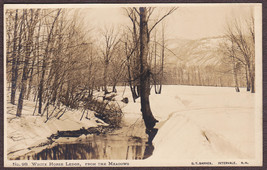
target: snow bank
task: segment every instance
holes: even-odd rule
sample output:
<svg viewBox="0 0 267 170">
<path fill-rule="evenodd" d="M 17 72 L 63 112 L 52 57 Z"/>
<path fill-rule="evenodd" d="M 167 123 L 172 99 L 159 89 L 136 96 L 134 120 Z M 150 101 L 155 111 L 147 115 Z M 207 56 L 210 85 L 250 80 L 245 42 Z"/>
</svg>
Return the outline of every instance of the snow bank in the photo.
<svg viewBox="0 0 267 170">
<path fill-rule="evenodd" d="M 154 95 L 151 96 L 151 108 L 158 109 L 153 112 L 156 117 L 165 118 L 158 124 L 159 130 L 153 142 L 155 149 L 152 156 L 147 159 L 154 160 L 172 160 L 183 159 L 194 160 L 230 159 L 246 159 L 253 158 L 255 153 L 254 104 L 254 95 L 242 89 L 240 93 L 236 93 L 233 88 L 202 87 L 184 86 L 165 86 L 161 95 L 156 96 Z"/>
<path fill-rule="evenodd" d="M 159 130 L 153 142 L 155 148 L 153 154 L 148 160 L 154 161 L 159 160 L 166 161 L 183 159 L 194 160 L 233 159 L 249 159 L 255 157 L 255 138 L 254 119 L 255 113 L 254 109 L 255 101 L 255 95 L 247 92 L 242 87 L 240 93 L 236 93 L 234 88 L 220 87 L 181 86 L 163 86 L 162 94 L 154 94 L 152 88 L 150 99 L 151 108 L 154 116 L 160 121 L 156 126 Z M 133 104 L 129 88 L 127 88 L 124 93 L 123 97 L 128 97 L 131 101 L 123 107 L 125 119 L 129 123 L 136 125 L 128 127 L 139 132 L 131 133 L 138 136 L 143 135 L 144 127 L 140 109 L 140 98 Z M 122 88 L 117 90 L 122 94 Z"/>
<path fill-rule="evenodd" d="M 29 101 L 25 100 L 23 108 L 22 115 L 20 118 L 15 117 L 17 106 L 9 103 L 7 105 L 7 144 L 6 142 L 7 148 L 7 153 L 18 151 L 26 152 L 26 148 L 39 145 L 40 144 L 47 141 L 47 137 L 57 133 L 57 131 L 76 130 L 83 128 L 96 127 L 100 125 L 108 125 L 101 120 L 95 117 L 93 111 L 86 111 L 84 115 L 82 120 L 80 121 L 82 114 L 82 110 L 74 110 L 68 109 L 60 119 L 53 118 L 46 122 L 46 115 L 41 116 L 33 115 L 34 108 L 36 103 Z M 12 155 L 14 157 L 22 152 L 18 152 Z M 60 110 L 56 110 L 56 112 Z"/>
</svg>

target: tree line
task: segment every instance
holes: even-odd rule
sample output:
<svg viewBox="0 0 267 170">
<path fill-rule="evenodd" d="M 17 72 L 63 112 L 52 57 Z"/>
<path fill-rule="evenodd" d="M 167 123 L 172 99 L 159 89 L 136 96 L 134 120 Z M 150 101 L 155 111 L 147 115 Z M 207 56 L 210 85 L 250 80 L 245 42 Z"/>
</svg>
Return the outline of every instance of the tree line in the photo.
<svg viewBox="0 0 267 170">
<path fill-rule="evenodd" d="M 179 60 L 177 64 L 169 63 L 165 70 L 168 74 L 163 74 L 168 76 L 163 77 L 166 84 L 176 84 L 187 85 L 206 86 L 235 87 L 236 92 L 240 92 L 240 87 L 246 87 L 246 90 L 255 93 L 255 28 L 253 10 L 251 10 L 249 14 L 239 17 L 234 15 L 226 21 L 224 32 L 224 36 L 209 38 L 209 40 L 214 40 L 215 44 L 208 44 L 212 42 L 202 42 L 202 39 L 198 40 L 196 44 L 191 45 L 190 41 L 189 48 L 185 47 L 182 52 L 180 50 L 180 55 L 185 58 L 190 57 L 194 59 L 191 55 L 193 48 L 197 48 L 202 45 L 212 46 L 210 49 L 196 50 L 194 55 L 200 58 L 207 55 L 202 62 L 206 59 L 212 58 L 217 60 L 207 64 L 195 63 L 190 60 L 186 62 Z"/>
<path fill-rule="evenodd" d="M 178 8 L 169 8 L 160 12 L 155 7 L 143 7 L 124 8 L 124 14 L 129 18 L 129 24 L 119 31 L 114 27 L 105 27 L 99 31 L 87 28 L 84 21 L 79 17 L 80 13 L 79 9 L 9 9 L 5 11 L 6 21 L 6 35 L 7 81 L 11 92 L 10 97 L 10 103 L 17 106 L 16 115 L 20 118 L 25 100 L 31 100 L 35 102 L 35 109 L 33 115 L 46 115 L 48 120 L 55 110 L 63 105 L 71 108 L 90 107 L 97 103 L 93 98 L 95 91 L 103 91 L 105 95 L 116 91 L 116 85 L 129 85 L 134 102 L 139 96 L 141 100 L 141 110 L 147 130 L 152 130 L 157 121 L 154 117 L 150 108 L 149 96 L 153 85 L 156 94 L 160 94 L 162 90 L 162 84 L 173 84 L 231 86 L 233 82 L 237 90 L 245 82 L 248 90 L 255 93 L 255 54 L 254 19 L 252 15 L 250 20 L 246 20 L 247 26 L 235 20 L 232 24 L 228 24 L 226 35 L 220 49 L 225 56 L 222 62 L 233 65 L 231 70 L 224 70 L 220 77 L 214 70 L 214 67 L 207 67 L 185 66 L 181 64 L 176 67 L 170 67 L 166 65 L 165 60 L 168 49 L 165 36 L 165 26 L 164 19 L 175 12 Z M 98 31 L 97 38 L 93 36 Z M 245 27 L 249 31 L 243 32 Z"/>
<path fill-rule="evenodd" d="M 237 74 L 245 73 L 245 79 L 246 83 L 247 91 L 251 91 L 251 93 L 255 93 L 255 32 L 254 15 L 252 9 L 248 15 L 241 18 L 236 17 L 231 20 L 227 22 L 225 40 L 223 44 L 224 48 L 224 53 L 228 58 L 228 62 L 232 64 L 233 75 L 235 84 L 236 91 L 239 92 L 240 80 Z"/>
<path fill-rule="evenodd" d="M 87 80 L 77 76 L 88 78 L 85 74 L 88 63 L 87 61 L 92 62 L 88 56 L 88 45 L 85 33 L 82 31 L 81 26 L 75 18 L 77 14 L 74 10 L 71 17 L 69 12 L 62 9 L 16 9 L 16 10 L 6 10 L 7 59 L 7 79 L 11 84 L 11 103 L 15 105 L 16 95 L 19 93 L 17 104 L 17 116 L 21 115 L 24 100 L 34 96 L 37 108 L 39 114 L 43 114 L 50 105 L 58 105 L 63 102 L 66 105 L 71 105 L 75 98 L 80 97 L 81 93 L 73 93 L 79 89 L 86 90 L 84 84 Z"/>
<path fill-rule="evenodd" d="M 164 60 L 164 30 L 158 31 L 162 38 L 156 38 L 156 33 L 151 31 L 167 16 L 173 12 L 173 8 L 168 12 L 148 29 L 146 25 L 155 8 L 146 8 L 143 15 L 137 8 L 124 8 L 125 12 L 128 16 L 132 24 L 131 28 L 126 26 L 122 34 L 112 27 L 102 28 L 97 40 L 93 38 L 94 31 L 88 31 L 85 26 L 83 21 L 78 18 L 79 10 L 71 9 L 8 9 L 5 14 L 6 18 L 6 36 L 7 78 L 8 86 L 11 92 L 10 97 L 11 104 L 17 105 L 17 109 L 16 116 L 21 117 L 24 100 L 33 100 L 35 103 L 35 109 L 33 114 L 42 115 L 46 113 L 47 119 L 52 114 L 47 110 L 51 107 L 56 109 L 63 105 L 73 108 L 77 108 L 81 106 L 81 101 L 91 102 L 95 91 L 104 91 L 105 95 L 111 92 L 116 92 L 116 86 L 129 84 L 133 95 L 134 100 L 143 94 L 145 89 L 146 101 L 149 94 L 150 84 L 160 85 Z M 142 16 L 144 15 L 144 29 L 140 24 Z M 112 86 L 112 90 L 108 90 L 108 86 Z M 141 85 L 144 80 L 146 85 Z M 153 40 L 153 44 L 148 42 Z M 151 38 L 152 33 L 155 37 Z"/>
</svg>

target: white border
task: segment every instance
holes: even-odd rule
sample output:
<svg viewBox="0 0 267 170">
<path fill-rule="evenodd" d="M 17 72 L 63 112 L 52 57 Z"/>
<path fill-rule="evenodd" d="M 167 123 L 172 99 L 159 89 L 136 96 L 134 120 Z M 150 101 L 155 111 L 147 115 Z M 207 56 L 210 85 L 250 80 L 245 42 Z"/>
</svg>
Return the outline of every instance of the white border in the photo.
<svg viewBox="0 0 267 170">
<path fill-rule="evenodd" d="M 262 119 L 263 110 L 262 105 L 262 3 L 219 3 L 221 4 L 203 3 L 199 4 L 197 3 L 183 4 L 175 3 L 173 4 L 100 4 L 102 5 L 96 4 L 44 4 L 4 4 L 4 32 L 6 32 L 5 24 L 6 26 L 5 11 L 7 9 L 36 8 L 111 8 L 128 7 L 153 6 L 157 7 L 184 6 L 196 6 L 203 5 L 210 6 L 233 5 L 243 5 L 247 6 L 250 5 L 254 5 L 255 17 L 255 41 L 256 39 L 255 48 L 255 72 L 256 76 L 255 115 L 255 127 L 256 134 L 255 132 L 256 155 L 254 160 L 233 160 L 239 162 L 249 162 L 249 165 L 242 164 L 232 165 L 218 165 L 217 161 L 207 160 L 214 163 L 210 166 L 252 166 L 262 166 L 263 152 L 262 134 L 263 130 Z M 143 160 L 55 160 L 36 160 L 32 161 L 24 160 L 17 160 L 15 161 L 7 160 L 7 149 L 5 145 L 7 141 L 6 137 L 7 133 L 6 112 L 7 103 L 6 90 L 7 85 L 6 84 L 6 35 L 4 34 L 4 100 L 4 167 L 15 167 L 12 162 L 25 163 L 38 162 L 47 163 L 47 166 L 37 166 L 40 167 L 56 167 L 54 166 L 49 166 L 49 162 L 60 163 L 73 162 L 79 162 L 83 164 L 93 162 L 97 164 L 96 166 L 82 166 L 85 167 L 114 167 L 109 165 L 109 162 L 121 163 L 126 162 L 130 163 L 129 167 L 136 166 L 192 166 L 190 160 L 171 160 L 166 162 Z M 106 163 L 106 165 L 98 165 L 98 163 Z M 198 166 L 208 166 L 206 165 L 195 165 Z M 35 167 L 33 166 L 25 166 L 28 167 Z M 121 167 L 119 165 L 115 167 Z"/>
</svg>

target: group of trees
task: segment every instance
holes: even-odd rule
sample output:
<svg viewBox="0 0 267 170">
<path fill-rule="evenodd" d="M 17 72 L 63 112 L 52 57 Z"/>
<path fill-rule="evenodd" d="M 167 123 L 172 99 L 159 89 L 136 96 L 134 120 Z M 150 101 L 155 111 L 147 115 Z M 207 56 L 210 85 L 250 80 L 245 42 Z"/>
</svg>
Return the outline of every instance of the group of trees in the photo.
<svg viewBox="0 0 267 170">
<path fill-rule="evenodd" d="M 15 10 L 6 10 L 6 16 L 7 68 L 7 79 L 11 86 L 11 103 L 15 105 L 17 93 L 19 94 L 17 105 L 17 116 L 21 116 L 24 99 L 30 99 L 31 95 L 36 102 L 36 109 L 39 114 L 44 114 L 50 105 L 57 106 L 61 104 L 72 106 L 77 100 L 82 98 L 86 94 L 81 92 L 89 91 L 93 85 L 91 79 L 95 79 L 95 75 L 93 71 L 97 69 L 97 62 L 92 55 L 94 52 L 87 35 L 80 22 L 76 19 L 77 15 L 77 11 L 72 10 L 68 11 L 63 9 L 17 9 Z"/>
<path fill-rule="evenodd" d="M 226 32 L 224 41 L 222 44 L 222 49 L 226 57 L 225 61 L 232 65 L 232 73 L 235 85 L 236 91 L 239 92 L 239 88 L 241 83 L 245 80 L 247 89 L 247 91 L 251 91 L 251 93 L 255 93 L 255 31 L 254 16 L 252 9 L 248 15 L 240 17 L 236 17 L 228 21 L 226 28 Z"/>
<path fill-rule="evenodd" d="M 144 33 L 147 37 L 146 44 L 148 47 L 145 48 L 145 56 L 146 66 L 149 71 L 149 76 L 148 80 L 150 85 L 154 85 L 155 93 L 159 94 L 161 93 L 163 77 L 164 59 L 165 42 L 164 37 L 164 27 L 163 23 L 160 30 L 156 27 L 162 20 L 173 12 L 176 8 L 168 10 L 161 18 L 156 18 L 156 21 L 153 22 L 150 28 L 144 28 L 146 32 Z M 142 44 L 141 43 L 141 30 L 140 25 L 141 25 L 140 21 L 141 17 L 140 12 L 135 8 L 126 8 L 125 10 L 131 22 L 131 26 L 129 29 L 128 34 L 123 38 L 128 41 L 124 41 L 125 49 L 125 54 L 127 58 L 127 65 L 126 63 L 127 69 L 128 83 L 130 87 L 134 102 L 140 95 L 140 82 L 141 72 L 140 74 L 141 67 L 141 63 L 140 54 L 143 49 L 141 49 Z M 146 22 L 147 23 L 156 8 L 145 8 L 148 16 L 145 16 Z M 157 38 L 158 35 L 161 38 Z"/>
<path fill-rule="evenodd" d="M 180 47 L 177 55 L 183 59 L 173 63 L 169 63 L 165 66 L 168 72 L 168 76 L 164 77 L 166 85 L 167 84 L 195 85 L 200 86 L 212 86 L 235 87 L 236 91 L 240 91 L 239 87 L 246 87 L 251 93 L 255 93 L 255 29 L 253 11 L 250 13 L 239 17 L 234 15 L 229 18 L 224 29 L 224 35 L 219 37 L 213 37 L 190 41 L 180 45 L 184 48 Z"/>
<path fill-rule="evenodd" d="M 207 86 L 226 87 L 234 87 L 235 85 L 233 79 L 233 77 L 232 68 L 228 69 L 223 68 L 219 68 L 215 66 L 211 65 L 207 66 L 185 66 L 186 65 L 182 64 L 179 65 L 168 69 L 168 76 L 164 77 L 165 81 L 163 81 L 167 84 L 173 84 L 173 85 L 177 84 L 182 85 L 203 86 Z M 243 79 L 242 75 L 238 75 L 240 87 L 245 87 L 246 83 Z"/>
<path fill-rule="evenodd" d="M 154 13 L 156 8 L 150 7 L 140 7 L 139 9 L 133 8 L 126 9 L 127 14 L 132 23 L 132 29 L 130 29 L 131 35 L 129 36 L 132 41 L 131 45 L 129 50 L 127 50 L 127 41 L 125 45 L 126 47 L 128 70 L 128 79 L 132 94 L 134 100 L 140 96 L 141 102 L 141 110 L 144 122 L 148 133 L 153 129 L 158 120 L 156 120 L 151 111 L 149 98 L 151 86 L 153 83 L 155 86 L 155 91 L 157 94 L 161 92 L 163 74 L 164 56 L 164 29 L 162 29 L 162 42 L 157 42 L 156 36 L 157 32 L 154 33 L 154 38 L 152 39 L 153 32 L 159 23 L 165 18 L 173 13 L 177 8 L 173 8 L 169 9 L 160 17 L 154 18 L 154 22 L 151 22 Z M 161 60 L 159 69 L 158 70 L 157 61 L 157 44 L 160 44 L 162 52 L 160 56 Z M 159 90 L 156 89 L 158 83 L 160 86 Z"/>
<path fill-rule="evenodd" d="M 90 102 L 96 90 L 102 90 L 106 96 L 110 91 L 109 86 L 115 93 L 117 85 L 129 84 L 134 102 L 139 96 L 141 100 L 141 111 L 147 129 L 152 130 L 157 121 L 150 110 L 149 97 L 152 85 L 157 95 L 161 93 L 163 81 L 168 84 L 232 86 L 228 75 L 233 74 L 236 90 L 246 82 L 247 90 L 255 93 L 255 45 L 254 20 L 253 15 L 245 22 L 246 26 L 238 20 L 228 25 L 224 43 L 221 48 L 225 56 L 225 61 L 233 65 L 231 73 L 224 74 L 218 78 L 212 67 L 200 67 L 192 66 L 185 68 L 182 64 L 174 68 L 165 68 L 165 56 L 166 46 L 163 20 L 174 12 L 178 8 L 169 8 L 165 11 L 157 12 L 157 8 L 151 7 L 134 8 L 124 8 L 125 13 L 131 23 L 125 27 L 122 32 L 118 32 L 115 27 L 107 27 L 98 32 L 98 36 L 96 40 L 92 36 L 97 30 L 87 28 L 79 17 L 79 10 L 69 9 L 12 9 L 6 10 L 6 35 L 7 79 L 11 93 L 10 99 L 12 104 L 17 104 L 17 117 L 22 116 L 23 100 L 28 99 L 36 102 L 35 111 L 40 115 L 46 114 L 48 119 L 51 114 L 48 110 L 52 106 L 52 110 L 63 105 L 73 108 L 79 108 L 81 101 Z M 245 72 L 246 76 L 240 76 L 240 72 Z M 165 76 L 167 71 L 169 76 Z"/>
<path fill-rule="evenodd" d="M 48 112 L 50 106 L 54 109 L 63 105 L 73 108 L 78 108 L 81 101 L 89 101 L 92 97 L 95 90 L 103 90 L 105 95 L 110 92 L 108 87 L 113 86 L 112 91 L 116 93 L 116 86 L 119 85 L 129 84 L 135 101 L 140 96 L 143 116 L 148 130 L 154 127 L 156 120 L 153 116 L 149 105 L 150 85 L 157 87 L 156 93 L 160 93 L 163 74 L 164 54 L 164 27 L 159 31 L 151 33 L 163 19 L 175 11 L 176 8 L 171 9 L 162 16 L 157 19 L 152 25 L 148 25 L 155 8 L 126 8 L 124 9 L 131 22 L 131 26 L 126 28 L 123 33 L 116 32 L 113 27 L 102 29 L 96 42 L 92 37 L 93 32 L 86 29 L 79 17 L 79 10 L 67 9 L 12 9 L 6 10 L 7 78 L 11 92 L 10 100 L 12 104 L 17 104 L 17 111 L 16 116 L 21 117 L 24 99 L 36 101 L 34 115 L 37 110 L 39 115 L 47 114 L 47 120 L 52 113 Z M 157 33 L 161 34 L 161 38 L 156 39 Z"/>
</svg>

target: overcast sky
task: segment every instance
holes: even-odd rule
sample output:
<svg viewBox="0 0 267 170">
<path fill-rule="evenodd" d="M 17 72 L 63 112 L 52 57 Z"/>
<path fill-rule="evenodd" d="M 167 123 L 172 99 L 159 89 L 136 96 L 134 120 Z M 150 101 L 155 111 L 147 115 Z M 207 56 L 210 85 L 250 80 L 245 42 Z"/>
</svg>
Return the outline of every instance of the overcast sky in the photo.
<svg viewBox="0 0 267 170">
<path fill-rule="evenodd" d="M 167 27 L 166 32 L 168 37 L 175 38 L 196 39 L 200 38 L 223 35 L 225 25 L 227 18 L 231 18 L 233 16 L 243 16 L 249 13 L 251 9 L 248 4 L 237 4 L 228 5 L 222 4 L 196 4 L 194 5 L 181 5 L 174 13 L 166 18 L 165 22 Z M 90 23 L 91 26 L 97 29 L 105 26 L 109 27 L 111 25 L 117 26 L 122 25 L 126 23 L 130 23 L 130 21 L 124 13 L 123 9 L 118 7 L 106 7 L 85 9 L 83 14 L 86 22 Z"/>
<path fill-rule="evenodd" d="M 214 4 L 210 3 L 206 4 L 200 3 L 202 4 L 170 4 L 174 6 L 180 7 L 173 14 L 169 16 L 164 20 L 167 28 L 165 29 L 167 38 L 176 38 L 195 39 L 214 36 L 219 36 L 224 34 L 224 29 L 226 22 L 227 18 L 230 18 L 234 16 L 242 16 L 246 15 L 251 11 L 251 7 L 255 6 L 259 4 L 218 4 Z M 49 8 L 53 7 L 54 8 L 83 8 L 79 16 L 84 19 L 84 21 L 88 28 L 94 28 L 96 32 L 104 27 L 109 27 L 112 25 L 120 29 L 122 26 L 120 25 L 130 24 L 130 19 L 126 16 L 122 7 L 126 7 L 126 4 L 114 5 L 97 5 L 87 4 L 77 5 L 73 4 L 47 5 L 17 5 L 11 4 L 6 6 L 14 8 L 36 7 Z M 161 9 L 165 9 L 171 6 L 167 4 L 156 4 L 157 8 Z M 137 5 L 131 5 L 134 6 L 139 6 Z M 141 4 L 144 6 L 146 4 Z"/>
</svg>

